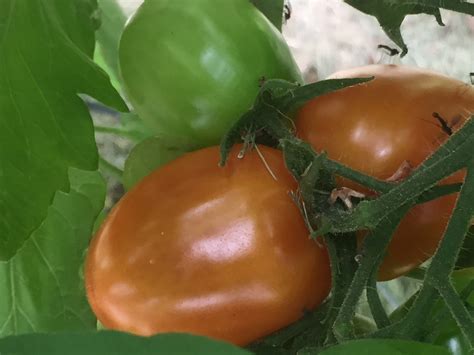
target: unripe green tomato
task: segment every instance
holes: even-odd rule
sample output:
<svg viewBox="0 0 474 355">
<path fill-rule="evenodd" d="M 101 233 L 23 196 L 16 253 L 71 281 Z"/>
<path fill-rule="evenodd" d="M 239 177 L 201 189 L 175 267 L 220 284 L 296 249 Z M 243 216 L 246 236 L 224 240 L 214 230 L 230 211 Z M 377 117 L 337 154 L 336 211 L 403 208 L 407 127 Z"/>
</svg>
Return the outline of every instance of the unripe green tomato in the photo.
<svg viewBox="0 0 474 355">
<path fill-rule="evenodd" d="M 185 150 L 178 147 L 167 147 L 158 137 L 150 137 L 141 142 L 133 148 L 126 161 L 125 162 L 123 176 L 123 184 L 127 191 L 130 189 L 146 176 L 156 169 L 172 160 L 177 158 L 185 153 Z"/>
<path fill-rule="evenodd" d="M 119 53 L 121 75 L 127 95 L 138 115 L 163 139 L 172 144 L 194 148 L 218 144 L 225 133 L 238 118 L 252 106 L 262 80 L 278 78 L 294 82 L 302 82 L 301 75 L 286 43 L 276 28 L 247 0 L 147 0 L 128 22 L 121 39 Z"/>
</svg>

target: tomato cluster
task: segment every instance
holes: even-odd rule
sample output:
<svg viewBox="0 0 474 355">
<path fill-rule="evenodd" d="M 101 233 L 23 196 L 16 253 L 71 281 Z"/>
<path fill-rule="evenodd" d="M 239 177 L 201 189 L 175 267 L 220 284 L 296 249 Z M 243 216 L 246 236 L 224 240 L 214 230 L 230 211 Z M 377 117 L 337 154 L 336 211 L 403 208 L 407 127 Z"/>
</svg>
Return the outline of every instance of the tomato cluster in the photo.
<svg viewBox="0 0 474 355">
<path fill-rule="evenodd" d="M 262 79 L 277 78 L 300 82 L 301 77 L 288 48 L 278 31 L 246 0 L 225 1 L 195 0 L 186 2 L 158 0 L 145 2 L 127 25 L 120 45 L 120 67 L 127 95 L 139 115 L 154 129 L 160 140 L 149 142 L 154 147 L 169 144 L 179 148 L 138 165 L 141 175 L 155 161 L 168 163 L 137 182 L 133 176 L 127 177 L 131 189 L 114 208 L 93 239 L 87 258 L 85 275 L 88 299 L 99 320 L 107 327 L 144 335 L 166 332 L 189 332 L 227 340 L 240 345 L 247 344 L 295 321 L 322 303 L 331 289 L 331 271 L 325 246 L 311 239 L 305 221 L 291 195 L 297 188 L 296 182 L 286 168 L 280 151 L 263 146 L 243 151 L 241 145 L 233 148 L 226 166 L 218 167 L 219 151 L 217 144 L 232 124 L 252 105 Z M 460 82 L 425 70 L 389 65 L 375 65 L 337 73 L 333 78 L 376 77 L 372 81 L 325 95 L 308 102 L 297 114 L 295 120 L 297 135 L 310 143 L 316 151 L 326 151 L 331 158 L 378 179 L 404 178 L 396 172 L 408 161 L 415 168 L 454 132 L 474 110 L 474 90 Z M 380 270 L 379 279 L 385 280 L 397 277 L 419 265 L 435 252 L 457 197 L 452 195 L 416 206 L 405 217 L 394 236 Z M 341 178 L 337 184 L 372 195 L 376 193 Z M 446 179 L 443 183 L 463 181 L 460 173 Z M 203 148 L 173 159 L 191 147 Z"/>
</svg>

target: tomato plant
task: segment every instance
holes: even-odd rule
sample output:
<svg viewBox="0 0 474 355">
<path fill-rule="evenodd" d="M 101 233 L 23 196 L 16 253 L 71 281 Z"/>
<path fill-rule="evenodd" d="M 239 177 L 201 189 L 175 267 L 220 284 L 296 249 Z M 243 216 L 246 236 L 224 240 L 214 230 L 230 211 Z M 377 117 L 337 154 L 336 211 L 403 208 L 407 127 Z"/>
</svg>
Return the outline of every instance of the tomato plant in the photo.
<svg viewBox="0 0 474 355">
<path fill-rule="evenodd" d="M 119 58 L 124 87 L 133 106 L 141 118 L 160 136 L 173 144 L 196 147 L 218 144 L 222 136 L 241 115 L 250 108 L 263 80 L 273 78 L 279 78 L 295 82 L 303 81 L 287 45 L 278 31 L 248 0 L 225 1 L 205 0 L 179 1 L 156 0 L 145 2 L 126 26 L 120 42 Z"/>
<path fill-rule="evenodd" d="M 423 328 L 424 340 L 438 345 L 442 345 L 449 349 L 450 353 L 454 355 L 460 355 L 469 354 L 470 348 L 469 344 L 466 338 L 462 333 L 452 316 L 448 313 L 447 305 L 442 301 L 438 301 L 434 306 L 429 315 L 425 316 L 427 320 Z M 454 271 L 450 278 L 457 292 L 461 294 L 470 283 L 474 281 L 474 267 Z M 391 320 L 394 322 L 400 321 L 406 314 L 408 310 L 413 304 L 417 295 L 415 294 L 402 305 L 395 310 L 390 316 Z M 469 293 L 471 294 L 464 297 L 464 302 L 472 315 L 474 312 L 474 293 Z"/>
<path fill-rule="evenodd" d="M 309 142 L 318 151 L 324 150 L 332 158 L 350 167 L 380 179 L 389 179 L 399 172 L 404 162 L 409 162 L 413 168 L 418 166 L 458 128 L 474 110 L 474 89 L 467 84 L 426 70 L 394 65 L 373 65 L 335 73 L 331 78 L 364 77 L 375 76 L 374 80 L 362 85 L 348 88 L 319 97 L 311 101 L 299 111 L 296 124 L 298 135 Z M 402 221 L 394 235 L 380 270 L 378 279 L 387 280 L 399 276 L 419 265 L 433 255 L 441 238 L 456 200 L 456 195 L 449 195 L 412 208 Z M 363 191 L 359 186 L 347 180 L 340 180 L 338 184 Z M 461 182 L 464 176 L 459 173 L 445 180 L 446 183 Z"/>
<path fill-rule="evenodd" d="M 239 344 L 245 344 L 291 323 L 322 302 L 329 292 L 330 282 L 329 262 L 325 248 L 309 238 L 307 229 L 298 208 L 289 195 L 289 191 L 296 188 L 296 183 L 286 169 L 280 151 L 261 146 L 260 150 L 268 167 L 256 151 L 247 152 L 242 160 L 237 157 L 238 150 L 234 149 L 225 168 L 218 167 L 219 151 L 216 146 L 187 154 L 153 172 L 132 189 L 116 206 L 94 238 L 88 256 L 85 277 L 89 300 L 99 320 L 107 327 L 145 335 L 161 332 L 189 332 L 224 339 Z"/>
<path fill-rule="evenodd" d="M 272 354 L 447 353 L 447 348 L 426 343 L 448 343 L 467 353 L 474 349 L 473 289 L 472 272 L 473 238 L 464 239 L 473 217 L 474 185 L 474 120 L 462 119 L 472 114 L 472 88 L 433 74 L 382 66 L 381 71 L 395 73 L 356 88 L 341 89 L 367 82 L 369 78 L 323 80 L 303 86 L 300 74 L 280 32 L 284 18 L 291 23 L 285 31 L 308 75 L 314 77 L 351 60 L 348 48 L 365 47 L 359 62 L 380 56 L 376 45 L 350 38 L 332 54 L 327 45 L 343 24 L 345 30 L 356 27 L 365 15 L 373 16 L 398 49 L 380 45 L 392 55 L 416 54 L 431 67 L 442 67 L 435 60 L 447 58 L 452 65 L 445 70 L 459 78 L 469 79 L 469 18 L 448 15 L 444 10 L 473 15 L 473 1 L 437 1 L 345 0 L 336 5 L 325 2 L 270 0 L 111 0 L 29 1 L 1 0 L 0 5 L 0 210 L 0 354 L 150 354 Z M 387 135 L 377 128 L 382 119 L 357 127 L 357 135 L 380 149 L 378 159 L 405 150 L 409 157 L 393 162 L 382 174 L 365 153 L 368 169 L 354 170 L 335 160 L 358 149 L 338 139 L 345 152 L 327 157 L 296 136 L 292 119 L 302 104 L 334 90 L 343 90 L 316 101 L 369 90 L 373 99 L 346 100 L 353 110 L 367 104 L 389 107 L 376 113 L 394 123 Z M 397 226 L 412 204 L 449 193 L 458 193 L 444 198 L 448 205 L 423 205 L 412 211 L 408 218 L 426 217 L 391 255 L 400 273 L 429 256 L 437 234 L 451 213 L 449 223 L 412 302 L 396 321 L 387 311 L 407 298 L 407 277 L 391 283 L 389 288 L 376 283 L 375 273 Z M 429 29 L 425 21 L 444 23 L 449 45 L 442 49 L 426 39 L 403 38 L 406 29 L 400 27 L 406 16 L 423 21 L 417 28 Z M 336 190 L 336 176 L 360 183 L 351 186 L 370 195 L 366 200 L 348 202 L 349 189 Z M 382 179 L 390 178 L 406 158 L 416 169 L 401 171 L 399 182 L 390 183 L 368 176 L 367 172 Z M 440 189 L 437 185 L 464 168 L 464 182 Z M 425 206 L 439 206 L 439 226 L 433 226 L 431 216 Z M 145 3 L 126 26 L 128 10 L 133 3 Z M 240 148 L 230 149 L 243 140 L 245 148 L 260 148 L 239 159 Z M 357 231 L 372 228 L 360 252 Z M 422 122 L 417 129 L 404 129 L 407 117 Z M 351 126 L 327 117 L 338 133 Z M 216 147 L 184 154 L 222 140 L 220 158 Z M 224 164 L 228 152 L 233 152 L 228 166 L 218 169 L 217 160 Z M 114 209 L 110 209 L 123 194 L 122 183 L 130 190 Z M 426 164 L 415 166 L 436 148 Z M 382 145 L 395 137 L 400 138 L 391 146 Z M 245 350 L 224 342 L 242 345 L 250 343 Z M 414 278 L 423 274 L 418 270 L 407 275 Z M 462 174 L 447 181 L 460 181 Z M 138 112 L 127 112 L 133 104 Z M 452 214 L 450 205 L 458 197 Z M 323 49 L 313 53 L 314 44 Z M 416 263 L 407 262 L 415 254 Z"/>
</svg>

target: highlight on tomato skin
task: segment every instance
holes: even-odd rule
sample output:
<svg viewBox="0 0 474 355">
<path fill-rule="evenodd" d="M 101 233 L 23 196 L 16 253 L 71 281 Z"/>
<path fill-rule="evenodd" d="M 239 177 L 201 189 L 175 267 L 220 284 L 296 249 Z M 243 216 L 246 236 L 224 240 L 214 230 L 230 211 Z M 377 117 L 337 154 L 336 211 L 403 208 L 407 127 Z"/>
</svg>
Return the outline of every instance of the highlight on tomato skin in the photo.
<svg viewBox="0 0 474 355">
<path fill-rule="evenodd" d="M 406 66 L 388 65 L 372 65 L 339 72 L 330 77 L 334 78 L 375 77 L 372 81 L 315 98 L 304 106 L 296 116 L 297 136 L 307 141 L 318 151 L 325 150 L 329 157 L 357 170 L 380 179 L 389 179 L 407 161 L 415 168 L 434 151 L 474 113 L 474 88 L 467 84 L 434 72 Z M 389 280 L 404 274 L 421 264 L 433 255 L 442 236 L 456 201 L 457 193 L 412 208 L 402 221 L 394 235 L 379 272 L 379 280 Z M 369 192 L 350 181 L 340 179 L 338 185 L 365 192 Z M 447 183 L 463 182 L 464 172 L 459 172 L 442 182 Z"/>
<path fill-rule="evenodd" d="M 93 239 L 87 256 L 85 278 L 88 300 L 97 317 L 106 327 L 145 336 L 165 332 L 187 332 L 229 341 L 238 345 L 245 345 L 277 330 L 299 319 L 305 312 L 318 306 L 328 295 L 331 282 L 330 266 L 326 249 L 312 240 L 298 208 L 289 195 L 296 187 L 296 182 L 285 167 L 281 151 L 259 145 L 268 169 L 255 150 L 247 152 L 242 159 L 236 158 L 241 147 L 234 147 L 225 168 L 218 167 L 219 147 L 212 147 L 186 154 L 150 174 L 128 192 L 115 207 Z"/>
</svg>

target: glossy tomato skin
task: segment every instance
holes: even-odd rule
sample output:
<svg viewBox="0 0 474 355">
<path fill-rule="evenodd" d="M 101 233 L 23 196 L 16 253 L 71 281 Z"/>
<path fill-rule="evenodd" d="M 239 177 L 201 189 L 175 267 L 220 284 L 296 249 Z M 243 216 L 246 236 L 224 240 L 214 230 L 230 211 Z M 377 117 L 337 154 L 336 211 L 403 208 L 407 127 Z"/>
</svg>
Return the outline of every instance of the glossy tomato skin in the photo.
<svg viewBox="0 0 474 355">
<path fill-rule="evenodd" d="M 88 298 L 97 317 L 106 327 L 142 335 L 149 335 L 164 332 L 188 332 L 225 340 L 241 345 L 246 344 L 272 332 L 300 318 L 306 311 L 319 305 L 328 294 L 330 287 L 330 269 L 326 249 L 309 238 L 307 229 L 298 209 L 289 196 L 289 191 L 296 188 L 295 182 L 286 170 L 280 151 L 260 146 L 260 150 L 278 181 L 274 180 L 255 151 L 249 152 L 241 159 L 237 158 L 238 148 L 232 151 L 228 164 L 223 168 L 218 167 L 219 147 L 211 147 L 187 154 L 153 172 L 127 193 L 115 207 L 94 238 L 87 257 L 85 278 Z"/>
<path fill-rule="evenodd" d="M 318 97 L 304 106 L 298 114 L 296 123 L 298 135 L 310 143 L 317 151 L 325 150 L 331 158 L 355 169 L 380 179 L 386 179 L 392 176 L 404 161 L 409 161 L 413 166 L 417 166 L 448 138 L 448 134 L 441 129 L 433 113 L 437 113 L 456 129 L 474 110 L 474 89 L 466 84 L 439 74 L 416 68 L 392 65 L 373 65 L 335 73 L 332 78 L 355 77 L 376 77 L 373 81 Z M 379 280 L 388 280 L 404 274 L 432 256 L 441 238 L 457 197 L 455 194 L 413 207 L 402 221 L 393 238 L 379 273 Z M 459 173 L 445 180 L 450 183 L 463 181 L 463 174 Z M 340 180 L 339 184 L 360 190 L 360 187 L 349 181 Z"/>
<path fill-rule="evenodd" d="M 141 118 L 160 136 L 175 145 L 200 147 L 218 144 L 222 136 L 239 117 L 252 106 L 262 80 L 276 78 L 302 83 L 301 75 L 286 43 L 276 28 L 247 0 L 218 1 L 214 0 L 155 0 L 145 2 L 128 23 L 121 38 L 119 54 L 120 68 L 124 86 L 131 102 Z"/>
</svg>

